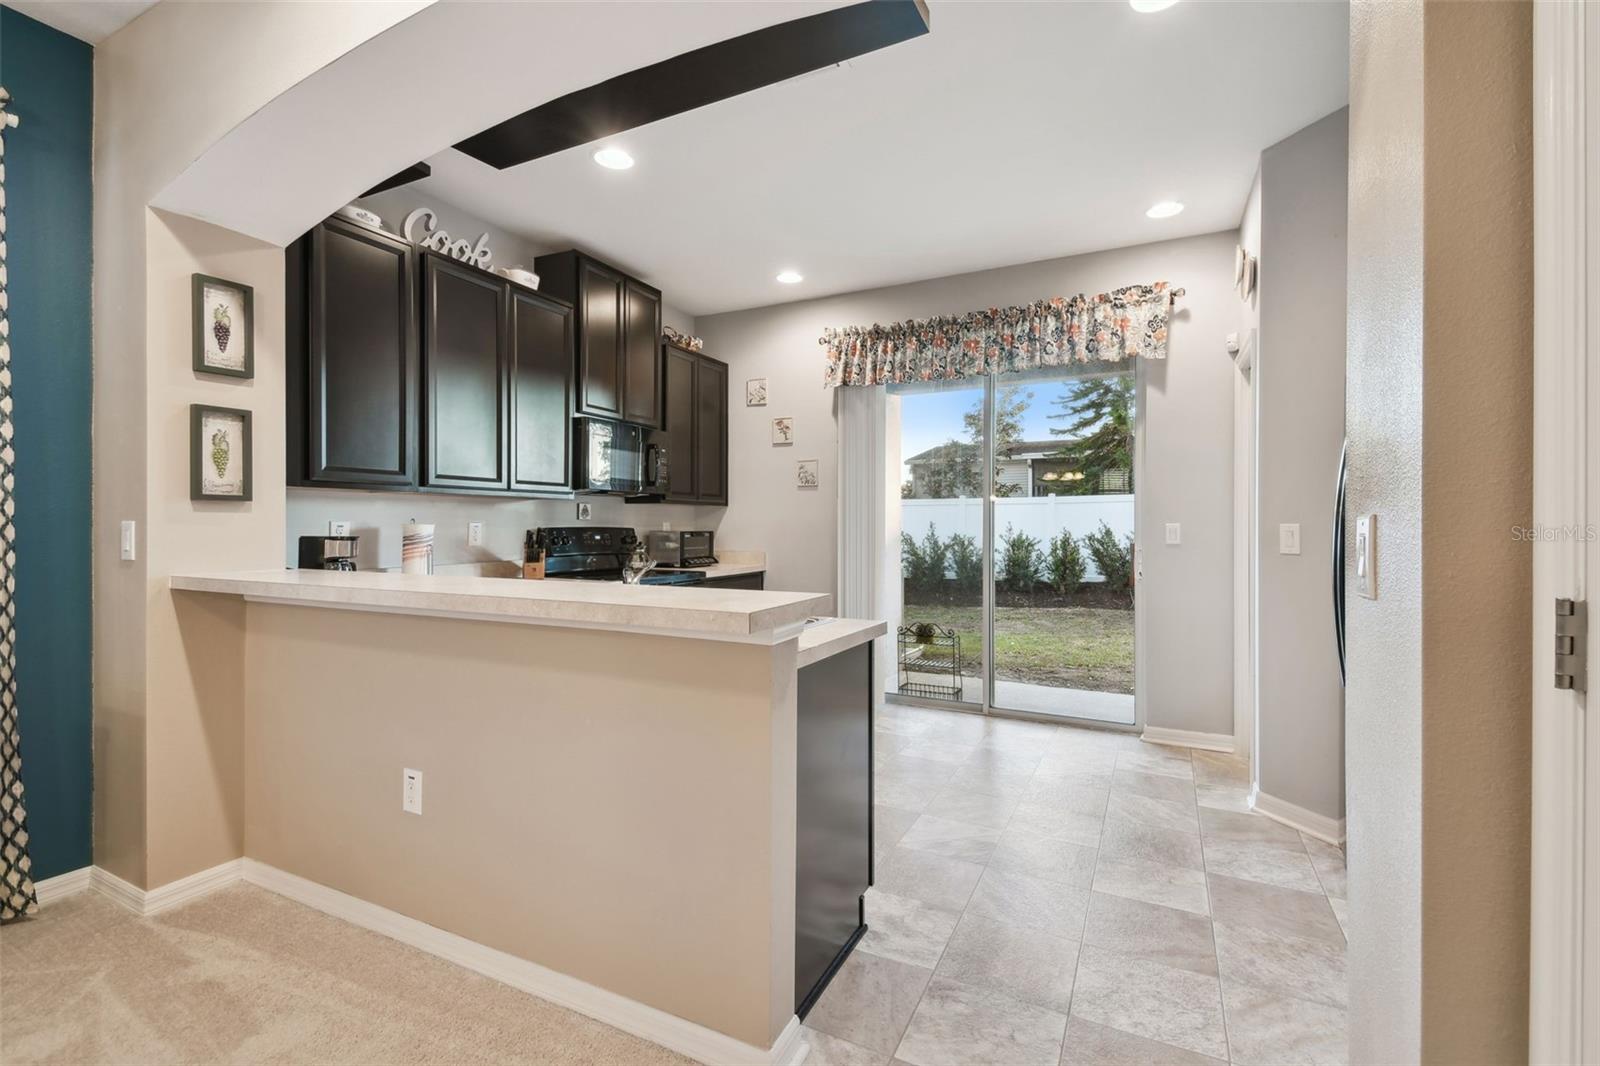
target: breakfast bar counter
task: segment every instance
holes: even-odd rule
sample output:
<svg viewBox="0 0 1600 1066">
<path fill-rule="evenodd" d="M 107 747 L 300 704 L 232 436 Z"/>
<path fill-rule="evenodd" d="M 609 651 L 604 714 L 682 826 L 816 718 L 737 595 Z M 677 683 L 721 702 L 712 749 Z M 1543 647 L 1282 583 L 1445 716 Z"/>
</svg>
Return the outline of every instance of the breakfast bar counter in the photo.
<svg viewBox="0 0 1600 1066">
<path fill-rule="evenodd" d="M 218 683 L 205 699 L 242 708 L 243 856 L 293 883 L 327 887 L 532 964 L 558 990 L 571 987 L 673 1016 L 686 1035 L 679 1048 L 704 1061 L 775 1062 L 795 1053 L 798 1018 L 863 931 L 858 902 L 870 876 L 870 650 L 884 623 L 829 618 L 830 595 L 585 581 L 314 571 L 174 575 L 170 581 L 181 630 L 199 634 L 221 617 L 238 620 L 239 639 L 194 645 Z M 420 771 L 419 810 L 403 810 L 401 780 Z M 220 598 L 239 598 L 243 605 L 223 611 Z"/>
</svg>

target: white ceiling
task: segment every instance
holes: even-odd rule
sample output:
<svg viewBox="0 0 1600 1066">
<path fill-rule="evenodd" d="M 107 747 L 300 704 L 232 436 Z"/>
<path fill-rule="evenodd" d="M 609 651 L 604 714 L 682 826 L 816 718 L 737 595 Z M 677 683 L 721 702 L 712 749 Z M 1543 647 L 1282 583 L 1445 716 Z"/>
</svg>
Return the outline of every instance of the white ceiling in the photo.
<svg viewBox="0 0 1600 1066">
<path fill-rule="evenodd" d="M 435 174 L 417 187 L 544 247 L 576 245 L 662 286 L 670 302 L 697 316 L 1231 228 L 1238 224 L 1261 150 L 1347 103 L 1347 6 L 1342 3 L 1188 1 L 1161 13 L 1143 16 L 1124 3 L 933 2 L 928 35 L 830 69 L 680 115 L 614 138 L 638 159 L 632 171 L 612 172 L 594 165 L 587 145 L 501 172 L 450 149 L 430 159 Z M 1143 212 L 1163 198 L 1181 200 L 1188 208 L 1176 218 L 1153 222 Z M 789 267 L 804 273 L 803 284 L 779 285 L 773 275 Z"/>
<path fill-rule="evenodd" d="M 6 6 L 92 45 L 97 44 L 153 6 L 156 0 L 6 0 Z"/>
</svg>

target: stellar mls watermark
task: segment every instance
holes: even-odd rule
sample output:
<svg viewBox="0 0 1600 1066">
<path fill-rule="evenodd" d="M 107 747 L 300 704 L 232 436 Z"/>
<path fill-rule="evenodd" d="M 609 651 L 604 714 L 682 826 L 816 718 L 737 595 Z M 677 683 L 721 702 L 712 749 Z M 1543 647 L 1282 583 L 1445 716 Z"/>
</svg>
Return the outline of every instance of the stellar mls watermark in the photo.
<svg viewBox="0 0 1600 1066">
<path fill-rule="evenodd" d="M 1575 541 L 1585 543 L 1593 543 L 1600 539 L 1600 527 L 1594 524 L 1580 525 L 1545 525 L 1538 524 L 1529 526 L 1511 526 L 1512 541 L 1540 543 Z"/>
</svg>

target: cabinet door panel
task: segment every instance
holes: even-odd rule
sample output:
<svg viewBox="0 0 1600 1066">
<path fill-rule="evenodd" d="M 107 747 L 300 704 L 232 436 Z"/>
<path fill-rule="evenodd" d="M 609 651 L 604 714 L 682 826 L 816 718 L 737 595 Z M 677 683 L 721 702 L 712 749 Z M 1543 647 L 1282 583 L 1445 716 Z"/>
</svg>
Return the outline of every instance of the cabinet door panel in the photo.
<svg viewBox="0 0 1600 1066">
<path fill-rule="evenodd" d="M 625 307 L 623 344 L 625 377 L 623 395 L 626 420 L 658 428 L 662 426 L 660 325 L 661 309 L 660 295 L 655 291 L 630 280 L 625 283 Z"/>
<path fill-rule="evenodd" d="M 728 369 L 725 364 L 702 357 L 698 361 L 695 391 L 695 461 L 698 496 L 702 502 L 727 504 Z"/>
<path fill-rule="evenodd" d="M 426 256 L 425 262 L 425 358 L 427 395 L 426 480 L 428 485 L 491 489 L 508 488 L 506 284 L 438 257 Z"/>
<path fill-rule="evenodd" d="M 408 246 L 353 225 L 329 221 L 313 231 L 309 276 L 306 381 L 290 388 L 307 387 L 305 474 L 310 482 L 403 485 L 416 484 L 417 378 L 413 254 Z"/>
<path fill-rule="evenodd" d="M 512 489 L 530 491 L 565 489 L 570 484 L 572 435 L 573 316 L 570 308 L 515 289 L 512 294 L 513 394 Z"/>
<path fill-rule="evenodd" d="M 698 486 L 694 459 L 695 445 L 694 433 L 696 357 L 670 345 L 663 345 L 663 364 L 665 389 L 664 420 L 670 476 L 669 499 L 694 500 L 698 498 Z"/>
<path fill-rule="evenodd" d="M 621 275 L 584 260 L 580 265 L 581 277 L 579 296 L 583 325 L 580 346 L 581 407 L 586 414 L 620 417 L 623 409 L 622 324 L 623 300 L 623 279 Z"/>
</svg>

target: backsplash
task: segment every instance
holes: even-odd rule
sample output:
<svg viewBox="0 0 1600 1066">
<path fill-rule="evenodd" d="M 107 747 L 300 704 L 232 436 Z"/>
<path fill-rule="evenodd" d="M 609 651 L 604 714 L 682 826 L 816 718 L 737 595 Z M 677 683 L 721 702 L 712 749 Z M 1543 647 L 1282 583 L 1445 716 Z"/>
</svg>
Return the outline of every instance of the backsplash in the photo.
<svg viewBox="0 0 1600 1066">
<path fill-rule="evenodd" d="M 296 566 L 299 536 L 327 534 L 329 521 L 350 521 L 352 533 L 360 538 L 358 565 L 361 571 L 400 567 L 401 526 L 411 520 L 435 524 L 435 565 L 520 559 L 525 530 L 544 525 L 577 525 L 577 500 L 530 500 L 292 487 L 287 490 L 285 566 Z M 613 497 L 591 496 L 579 498 L 591 505 L 592 517 L 587 524 L 627 526 L 639 531 L 662 528 L 665 522 L 673 529 L 717 529 L 725 508 L 677 504 L 627 504 Z M 468 524 L 474 522 L 484 523 L 484 545 L 468 547 Z"/>
</svg>

